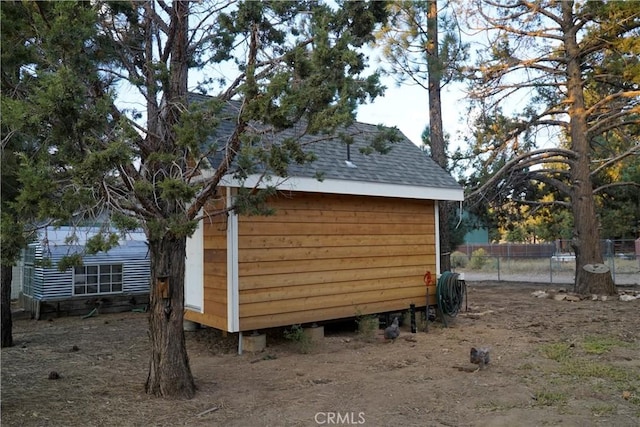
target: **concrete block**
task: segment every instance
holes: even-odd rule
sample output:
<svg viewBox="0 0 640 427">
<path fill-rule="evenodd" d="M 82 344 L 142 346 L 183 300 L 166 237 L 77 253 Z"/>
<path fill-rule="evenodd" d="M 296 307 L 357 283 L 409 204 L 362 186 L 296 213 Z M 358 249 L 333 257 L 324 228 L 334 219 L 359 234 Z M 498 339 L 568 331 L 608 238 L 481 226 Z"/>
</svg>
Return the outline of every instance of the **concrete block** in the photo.
<svg viewBox="0 0 640 427">
<path fill-rule="evenodd" d="M 323 340 L 324 336 L 324 326 L 316 326 L 314 327 L 304 328 L 303 333 L 307 336 L 309 337 L 312 342 L 317 342 Z"/>
<path fill-rule="evenodd" d="M 266 349 L 266 334 L 259 334 L 255 335 L 251 334 L 249 335 L 242 335 L 242 347 L 243 351 L 252 352 L 260 352 Z"/>
<path fill-rule="evenodd" d="M 183 320 L 183 330 L 191 332 L 191 331 L 195 331 L 198 329 L 199 325 L 198 323 L 191 321 L 187 320 Z"/>
</svg>

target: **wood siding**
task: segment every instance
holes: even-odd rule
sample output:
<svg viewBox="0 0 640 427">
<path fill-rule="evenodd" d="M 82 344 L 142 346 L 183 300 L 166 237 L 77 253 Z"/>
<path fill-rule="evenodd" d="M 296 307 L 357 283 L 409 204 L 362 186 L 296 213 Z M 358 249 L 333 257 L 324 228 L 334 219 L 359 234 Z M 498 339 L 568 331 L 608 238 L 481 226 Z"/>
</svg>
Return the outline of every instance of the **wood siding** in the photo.
<svg viewBox="0 0 640 427">
<path fill-rule="evenodd" d="M 203 314 L 190 310 L 185 310 L 185 319 L 203 324 L 223 330 L 228 330 L 227 300 L 227 214 L 204 217 L 203 224 L 203 242 L 204 252 L 203 256 L 204 268 L 204 301 Z M 224 208 L 224 201 L 221 197 L 208 204 L 204 211 L 215 212 Z"/>
<path fill-rule="evenodd" d="M 426 271 L 436 272 L 435 218 L 433 201 L 304 193 L 286 193 L 273 198 L 268 204 L 277 210 L 274 216 L 243 216 L 239 218 L 238 246 L 239 272 L 240 330 L 249 330 L 326 320 L 405 309 L 412 303 L 419 307 L 426 304 L 426 288 L 422 279 Z M 205 266 L 205 272 L 215 267 Z"/>
<path fill-rule="evenodd" d="M 74 295 L 73 272 L 72 267 L 60 272 L 57 266 L 64 256 L 81 252 L 85 247 L 70 245 L 60 245 L 45 247 L 37 243 L 30 245 L 34 252 L 34 262 L 24 265 L 25 276 L 29 277 L 30 283 L 23 283 L 24 294 L 37 301 L 56 301 L 73 298 L 94 297 L 113 295 L 125 295 L 148 294 L 150 282 L 150 265 L 148 255 L 148 246 L 144 242 L 137 241 L 133 242 L 124 242 L 106 252 L 82 256 L 84 266 L 117 264 L 122 265 L 122 291 L 114 293 L 104 293 L 88 295 Z"/>
</svg>

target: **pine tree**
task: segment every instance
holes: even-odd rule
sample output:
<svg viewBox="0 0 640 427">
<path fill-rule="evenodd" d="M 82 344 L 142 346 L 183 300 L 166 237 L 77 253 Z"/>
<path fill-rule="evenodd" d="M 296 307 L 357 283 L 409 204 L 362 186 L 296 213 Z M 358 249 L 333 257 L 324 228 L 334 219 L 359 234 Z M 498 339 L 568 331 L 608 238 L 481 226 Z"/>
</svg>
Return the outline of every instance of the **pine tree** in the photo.
<svg viewBox="0 0 640 427">
<path fill-rule="evenodd" d="M 487 38 L 487 47 L 477 51 L 478 65 L 470 70 L 470 93 L 475 102 L 473 106 L 477 129 L 472 154 L 480 172 L 472 176 L 470 198 L 481 204 L 488 202 L 497 208 L 515 203 L 536 203 L 542 185 L 556 192 L 554 203 L 571 207 L 573 220 L 572 246 L 576 255 L 575 291 L 584 294 L 616 294 L 611 274 L 596 274 L 603 262 L 600 244 L 600 229 L 594 195 L 594 179 L 618 161 L 638 153 L 638 144 L 629 144 L 619 152 L 610 144 L 610 161 L 600 161 L 593 156 L 600 153 L 593 148 L 609 134 L 628 135 L 638 124 L 638 66 L 640 15 L 634 2 L 588 2 L 580 4 L 571 1 L 507 2 L 486 0 L 474 2 L 473 15 L 476 26 Z M 594 85 L 609 92 L 604 98 L 592 96 Z M 605 73 L 596 72 L 605 63 L 612 67 Z M 512 107 L 517 111 L 507 114 Z"/>
<path fill-rule="evenodd" d="M 377 75 L 365 76 L 366 57 L 357 50 L 370 40 L 374 26 L 385 17 L 384 3 L 344 2 L 334 7 L 313 1 L 289 2 L 225 2 L 156 1 L 150 2 L 56 2 L 45 5 L 30 3 L 24 6 L 28 24 L 35 30 L 33 39 L 24 39 L 22 44 L 37 43 L 37 65 L 26 64 L 19 70 L 36 80 L 23 105 L 36 126 L 30 134 L 38 149 L 35 155 L 27 157 L 19 172 L 23 185 L 17 204 L 32 218 L 54 217 L 70 219 L 106 214 L 121 231 L 142 226 L 148 238 L 151 268 L 150 309 L 150 361 L 146 392 L 158 396 L 193 398 L 195 390 L 183 333 L 185 249 L 187 238 L 193 233 L 207 203 L 214 195 L 224 175 L 234 172 L 239 177 L 258 163 L 269 165 L 267 173 L 285 174 L 288 162 L 310 162 L 314 157 L 302 151 L 294 139 L 280 146 L 260 144 L 260 135 L 304 123 L 308 134 L 332 133 L 338 128 L 353 122 L 357 104 L 382 93 Z M 200 90 L 218 90 L 209 101 L 194 105 L 189 103 L 189 70 L 202 69 L 206 78 L 197 85 Z M 259 208 L 260 191 L 243 191 L 236 209 Z M 223 144 L 211 137 L 223 119 L 235 127 Z M 90 242 L 91 250 L 107 250 L 114 241 L 110 236 L 99 235 Z M 129 91 L 136 91 L 144 107 L 133 109 L 122 96 Z M 211 154 L 218 153 L 220 160 L 205 176 L 199 172 Z M 240 105 L 233 117 L 223 117 L 232 98 Z M 206 73 L 221 67 L 226 70 L 224 77 L 214 78 Z M 225 215 L 227 210 L 207 211 L 206 215 Z M 65 208 L 54 211 L 57 201 Z"/>
</svg>

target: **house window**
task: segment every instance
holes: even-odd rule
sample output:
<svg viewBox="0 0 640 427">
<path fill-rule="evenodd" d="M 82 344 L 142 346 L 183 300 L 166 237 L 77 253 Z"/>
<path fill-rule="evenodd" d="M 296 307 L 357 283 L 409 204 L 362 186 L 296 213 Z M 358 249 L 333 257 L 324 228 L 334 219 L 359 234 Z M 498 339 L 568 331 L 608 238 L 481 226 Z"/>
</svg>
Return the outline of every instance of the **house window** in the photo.
<svg viewBox="0 0 640 427">
<path fill-rule="evenodd" d="M 34 277 L 35 267 L 35 247 L 28 247 L 25 251 L 24 249 L 23 258 L 24 262 L 23 267 L 23 272 L 22 293 L 29 296 L 33 296 Z"/>
<path fill-rule="evenodd" d="M 74 282 L 74 295 L 83 295 L 113 293 L 122 292 L 122 264 L 115 264 L 113 265 L 87 265 L 74 267 L 73 284 Z"/>
</svg>

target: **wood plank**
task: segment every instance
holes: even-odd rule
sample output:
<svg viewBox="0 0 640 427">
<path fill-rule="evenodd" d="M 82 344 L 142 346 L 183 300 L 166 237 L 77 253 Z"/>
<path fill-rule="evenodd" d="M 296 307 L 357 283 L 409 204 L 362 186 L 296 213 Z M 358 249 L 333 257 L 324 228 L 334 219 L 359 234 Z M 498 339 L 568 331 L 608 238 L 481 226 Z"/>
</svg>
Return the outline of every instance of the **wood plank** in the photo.
<svg viewBox="0 0 640 427">
<path fill-rule="evenodd" d="M 377 290 L 353 293 L 311 297 L 256 303 L 241 304 L 239 308 L 240 312 L 240 317 L 248 317 L 290 312 L 320 309 L 330 309 L 334 307 L 349 306 L 357 308 L 361 305 L 399 299 L 410 299 L 418 303 L 425 299 L 425 285 L 419 286 L 391 289 Z"/>
<path fill-rule="evenodd" d="M 209 236 L 203 236 L 203 249 L 208 250 L 219 250 L 223 251 L 226 250 L 227 240 L 226 236 L 220 238 Z"/>
<path fill-rule="evenodd" d="M 267 315 L 246 317 L 240 318 L 240 330 L 245 331 L 256 330 L 300 324 L 348 318 L 352 318 L 356 316 L 356 312 L 353 306 L 343 306 L 339 307 L 316 309 L 296 312 L 282 313 Z M 358 306 L 358 314 L 364 315 L 403 310 L 408 309 L 411 303 L 415 303 L 417 308 L 424 308 L 426 301 L 414 301 L 410 298 L 401 299 L 365 304 Z"/>
<path fill-rule="evenodd" d="M 222 268 L 216 265 L 208 264 L 204 266 L 204 288 L 226 289 L 227 287 L 226 265 Z"/>
<path fill-rule="evenodd" d="M 227 318 L 227 304 L 216 301 L 210 300 L 212 299 L 205 298 L 204 303 L 204 310 L 205 314 L 221 317 Z"/>
<path fill-rule="evenodd" d="M 370 291 L 391 290 L 397 290 L 406 287 L 410 287 L 415 290 L 416 284 L 422 287 L 426 299 L 426 291 L 427 287 L 422 283 L 422 276 L 409 276 L 407 277 L 385 278 L 362 280 L 356 280 L 345 282 L 323 283 L 319 283 L 295 286 L 284 286 L 268 288 L 241 290 L 239 294 L 239 300 L 241 305 L 247 304 L 279 301 L 284 304 L 286 300 L 295 299 L 303 299 L 309 297 L 341 295 L 347 300 L 352 293 L 357 293 Z M 430 287 L 431 294 L 435 295 L 435 287 Z"/>
<path fill-rule="evenodd" d="M 206 236 L 217 236 L 215 237 L 225 236 L 227 232 L 227 217 L 225 216 L 213 220 L 203 219 L 204 228 L 203 229 L 203 234 Z"/>
<path fill-rule="evenodd" d="M 423 267 L 427 270 L 434 272 L 436 268 L 431 268 L 435 263 L 435 254 L 430 256 L 418 255 L 411 255 L 393 258 L 385 257 L 345 258 L 324 259 L 318 260 L 288 261 L 252 262 L 239 264 L 239 277 L 255 275 L 261 276 L 270 274 L 320 272 L 327 271 L 353 269 L 380 268 L 385 267 L 418 266 Z"/>
<path fill-rule="evenodd" d="M 272 261 L 315 260 L 341 258 L 386 257 L 398 257 L 410 255 L 435 255 L 435 246 L 423 245 L 383 245 L 379 246 L 362 246 L 340 247 L 300 248 L 274 248 L 266 250 L 261 248 L 259 249 L 245 249 L 239 252 L 239 263 L 265 262 Z"/>
<path fill-rule="evenodd" d="M 227 291 L 226 287 L 224 288 L 214 288 L 208 287 L 205 291 L 205 300 L 210 300 L 218 302 L 225 303 L 226 305 L 227 299 Z"/>
<path fill-rule="evenodd" d="M 325 284 L 361 280 L 368 280 L 384 278 L 401 278 L 411 276 L 420 278 L 421 284 L 426 271 L 430 271 L 435 272 L 435 265 L 431 266 L 431 269 L 420 266 L 411 265 L 409 266 L 370 268 L 342 270 L 317 271 L 313 272 L 266 275 L 241 276 L 239 286 L 240 291 L 246 290 L 279 287 L 295 286 L 315 284 Z"/>
<path fill-rule="evenodd" d="M 287 223 L 296 222 L 319 223 L 338 223 L 359 224 L 363 223 L 378 224 L 434 224 L 435 218 L 433 211 L 419 214 L 412 212 L 383 212 L 361 211 L 330 211 L 322 209 L 307 209 L 303 210 L 285 209 L 276 211 L 275 215 L 263 216 L 239 216 L 239 224 L 250 223 L 265 222 L 269 223 L 276 222 Z"/>
<path fill-rule="evenodd" d="M 344 210 L 352 211 L 356 210 L 365 211 L 394 212 L 409 212 L 422 213 L 429 208 L 433 209 L 434 202 L 430 200 L 409 199 L 365 196 L 343 195 L 320 193 L 281 192 L 277 195 L 268 199 L 268 206 L 278 209 L 315 209 L 320 205 L 323 209 L 335 211 Z"/>
<path fill-rule="evenodd" d="M 204 249 L 204 253 L 203 258 L 205 264 L 213 263 L 226 265 L 227 261 L 227 254 L 226 250 L 208 249 Z"/>
<path fill-rule="evenodd" d="M 394 235 L 385 236 L 382 240 L 379 235 L 368 235 L 360 234 L 336 236 L 336 235 L 289 235 L 270 236 L 239 236 L 238 243 L 239 249 L 276 248 L 315 247 L 342 246 L 369 246 L 392 245 L 431 245 L 435 246 L 435 235 L 412 234 Z"/>
<path fill-rule="evenodd" d="M 193 311 L 187 308 L 184 313 L 184 319 L 221 330 L 228 330 L 226 317 L 215 316 L 207 313 L 200 313 Z"/>
<path fill-rule="evenodd" d="M 360 235 L 364 234 L 373 235 L 402 235 L 406 234 L 417 235 L 415 234 L 432 235 L 435 233 L 435 224 L 412 224 L 409 226 L 400 223 L 396 224 L 351 224 L 329 223 L 331 224 L 298 222 L 286 223 L 246 222 L 239 227 L 238 236 L 265 236 L 298 235 Z"/>
</svg>

